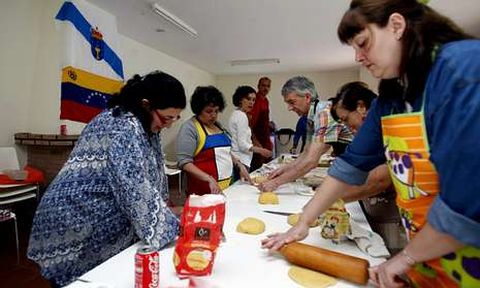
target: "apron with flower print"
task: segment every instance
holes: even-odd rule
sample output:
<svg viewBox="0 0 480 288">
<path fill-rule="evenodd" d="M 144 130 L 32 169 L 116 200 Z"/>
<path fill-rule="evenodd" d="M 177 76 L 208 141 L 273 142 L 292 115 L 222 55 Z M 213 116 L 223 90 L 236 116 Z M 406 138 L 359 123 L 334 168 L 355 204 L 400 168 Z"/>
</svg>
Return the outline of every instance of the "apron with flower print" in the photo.
<svg viewBox="0 0 480 288">
<path fill-rule="evenodd" d="M 430 153 L 424 120 L 423 107 L 423 111 L 385 116 L 381 118 L 384 147 L 390 174 L 397 193 L 397 205 L 409 239 L 413 238 L 417 232 L 421 230 L 426 221 L 428 211 L 439 191 L 439 178 L 434 165 L 429 159 Z M 470 246 L 466 246 L 453 253 L 444 256 L 440 258 L 420 263 L 408 272 L 408 276 L 415 287 L 480 287 L 480 249 Z"/>
</svg>

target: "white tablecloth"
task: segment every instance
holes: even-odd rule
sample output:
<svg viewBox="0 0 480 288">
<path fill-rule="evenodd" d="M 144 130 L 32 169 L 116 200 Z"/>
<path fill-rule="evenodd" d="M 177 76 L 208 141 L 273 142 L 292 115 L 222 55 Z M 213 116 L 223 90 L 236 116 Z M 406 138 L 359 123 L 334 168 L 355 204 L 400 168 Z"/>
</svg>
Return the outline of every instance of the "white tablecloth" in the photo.
<svg viewBox="0 0 480 288">
<path fill-rule="evenodd" d="M 300 212 L 303 206 L 310 198 L 309 196 L 302 196 L 292 192 L 284 192 L 278 193 L 280 205 L 258 205 L 258 188 L 238 182 L 224 192 L 227 196 L 226 213 L 224 228 L 227 241 L 222 243 L 218 250 L 211 276 L 201 277 L 201 281 L 206 283 L 208 287 L 300 287 L 288 277 L 287 272 L 291 265 L 281 256 L 277 254 L 272 255 L 265 250 L 260 248 L 260 241 L 270 233 L 286 231 L 290 227 L 287 223 L 287 217 L 263 212 L 263 210 L 270 210 L 290 212 Z M 134 287 L 134 255 L 138 244 L 132 246 L 83 275 L 80 279 L 91 283 L 77 281 L 69 287 L 91 287 L 130 288 Z M 334 245 L 330 240 L 321 239 L 319 227 L 317 227 L 310 229 L 309 235 L 303 242 L 358 257 L 366 259 L 374 266 L 386 260 L 382 258 L 373 258 L 360 251 L 354 243 L 349 241 Z M 179 280 L 175 272 L 172 260 L 174 244 L 160 251 L 160 287 L 186 287 L 189 280 Z M 246 217 L 255 217 L 263 220 L 266 225 L 266 231 L 259 235 L 247 235 L 236 232 L 236 225 Z M 358 203 L 347 203 L 347 209 L 355 221 L 365 228 L 370 228 Z M 339 280 L 335 287 L 357 287 L 352 283 Z M 102 283 L 106 285 L 96 285 Z"/>
</svg>

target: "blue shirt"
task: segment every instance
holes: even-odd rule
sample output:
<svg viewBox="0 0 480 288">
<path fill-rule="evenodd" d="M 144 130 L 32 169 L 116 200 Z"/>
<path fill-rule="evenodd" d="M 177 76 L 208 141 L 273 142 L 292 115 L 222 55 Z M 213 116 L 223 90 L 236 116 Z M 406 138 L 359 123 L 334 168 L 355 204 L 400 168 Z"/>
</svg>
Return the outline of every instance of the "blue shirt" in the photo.
<svg viewBox="0 0 480 288">
<path fill-rule="evenodd" d="M 112 109 L 101 113 L 85 127 L 68 160 L 46 191 L 37 209 L 31 233 L 28 250 L 28 257 L 39 264 L 43 276 L 61 286 L 68 284 L 86 272 L 133 244 L 137 237 L 158 249 L 175 239 L 178 232 L 179 221 L 166 204 L 168 196 L 168 185 L 164 170 L 164 161 L 159 136 L 155 135 L 148 137 L 138 119 L 130 113 L 124 113 L 116 117 L 112 117 Z"/>
<path fill-rule="evenodd" d="M 296 125 L 294 137 L 293 142 L 293 147 L 295 147 L 296 148 L 301 137 L 302 139 L 302 149 L 299 151 L 302 152 L 304 147 L 306 143 L 307 129 L 307 116 L 301 116 L 298 120 L 298 121 Z"/>
<path fill-rule="evenodd" d="M 424 113 L 426 130 L 431 153 L 430 158 L 439 175 L 440 192 L 429 211 L 428 222 L 440 232 L 448 233 L 463 243 L 480 247 L 480 104 L 480 40 L 465 40 L 446 44 L 441 47 L 429 74 L 425 88 L 425 100 Z M 404 112 L 399 108 L 404 105 L 380 97 L 372 106 L 363 125 L 352 143 L 333 165 L 329 171 L 329 175 L 347 183 L 357 185 L 364 182 L 370 170 L 386 161 L 384 153 L 380 120 L 382 116 Z M 412 105 L 414 111 L 421 111 L 423 97 L 418 97 Z"/>
</svg>

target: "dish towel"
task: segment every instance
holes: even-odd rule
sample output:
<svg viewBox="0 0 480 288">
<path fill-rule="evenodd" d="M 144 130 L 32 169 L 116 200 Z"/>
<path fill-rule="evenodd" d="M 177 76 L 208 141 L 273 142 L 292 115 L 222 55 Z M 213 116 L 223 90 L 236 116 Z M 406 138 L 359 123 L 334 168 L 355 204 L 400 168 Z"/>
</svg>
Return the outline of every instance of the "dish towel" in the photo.
<svg viewBox="0 0 480 288">
<path fill-rule="evenodd" d="M 357 223 L 352 219 L 350 219 L 351 229 L 351 234 L 346 236 L 349 239 L 355 241 L 358 247 L 365 253 L 366 253 L 372 257 L 390 257 L 390 254 L 386 247 L 383 239 L 376 233 L 363 228 Z"/>
</svg>

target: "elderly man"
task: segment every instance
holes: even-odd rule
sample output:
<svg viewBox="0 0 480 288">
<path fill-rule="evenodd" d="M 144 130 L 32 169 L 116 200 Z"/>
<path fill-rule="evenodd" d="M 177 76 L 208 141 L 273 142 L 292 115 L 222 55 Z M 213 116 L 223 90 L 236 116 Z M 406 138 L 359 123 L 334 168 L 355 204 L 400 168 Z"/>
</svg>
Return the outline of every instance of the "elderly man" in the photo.
<svg viewBox="0 0 480 288">
<path fill-rule="evenodd" d="M 304 175 L 309 171 L 317 166 L 320 157 L 332 147 L 336 148 L 336 153 L 340 153 L 352 141 L 353 135 L 346 126 L 335 121 L 332 117 L 330 111 L 332 104 L 330 101 L 319 101 L 315 87 L 313 82 L 307 78 L 302 76 L 290 78 L 284 85 L 281 92 L 289 111 L 292 111 L 301 116 L 307 115 L 307 145 L 305 150 L 295 161 L 272 172 L 269 176 L 269 180 L 260 185 L 260 190 L 265 191 L 272 191 L 280 185 L 294 180 Z"/>
</svg>

